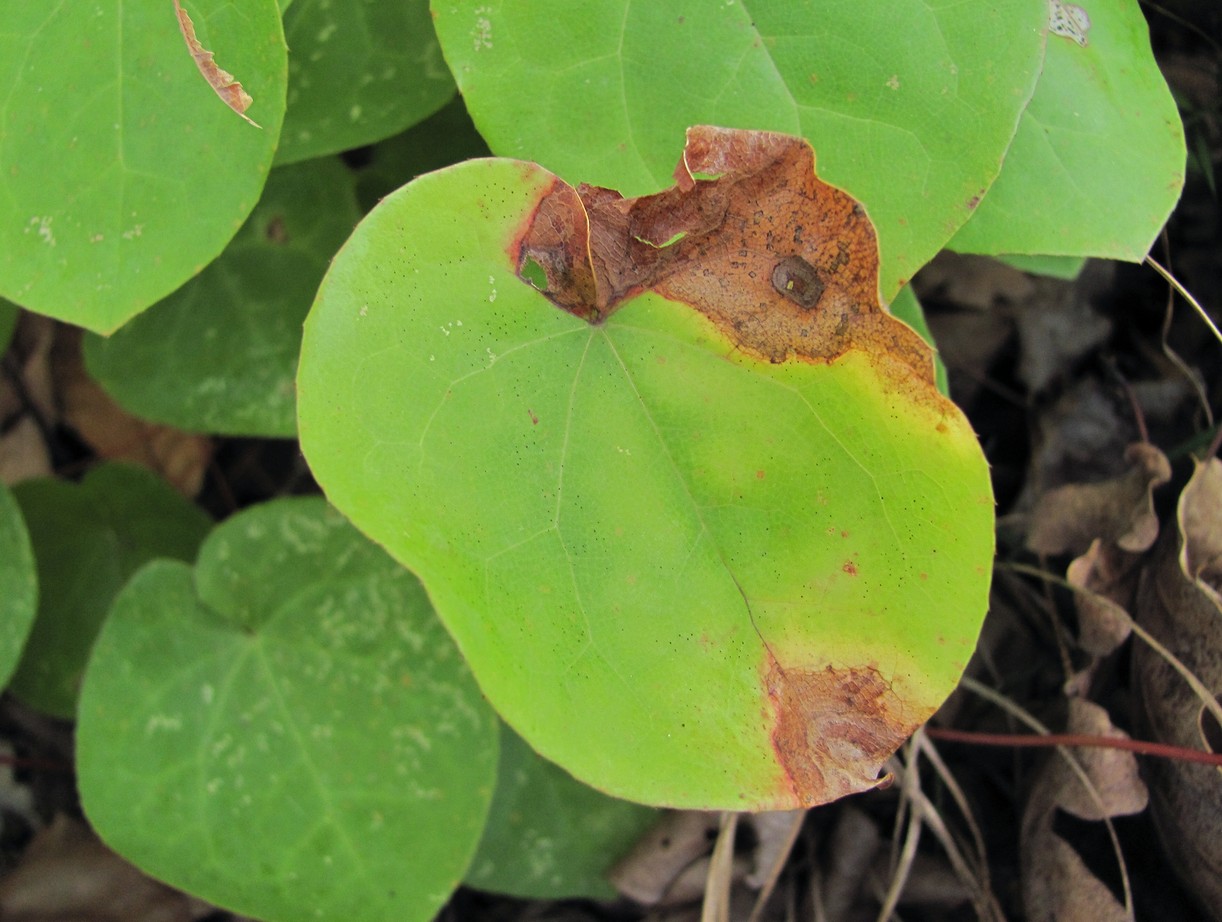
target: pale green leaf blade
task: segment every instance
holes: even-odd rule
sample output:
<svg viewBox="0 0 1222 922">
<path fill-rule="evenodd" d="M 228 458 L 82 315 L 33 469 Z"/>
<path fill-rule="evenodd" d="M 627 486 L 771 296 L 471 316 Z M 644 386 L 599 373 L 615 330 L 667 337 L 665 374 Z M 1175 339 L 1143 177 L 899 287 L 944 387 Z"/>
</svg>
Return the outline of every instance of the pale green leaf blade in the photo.
<svg viewBox="0 0 1222 922">
<path fill-rule="evenodd" d="M 284 39 L 276 0 L 187 0 L 185 6 L 203 48 L 215 53 L 215 64 L 233 74 L 254 100 L 247 114 L 263 127 L 258 129 L 228 107 L 202 76 L 181 33 L 173 4 L 160 0 L 85 0 L 55 4 L 7 3 L 0 33 L 0 79 L 6 89 L 0 107 L 0 172 L 5 178 L 0 204 L 0 293 L 25 307 L 101 332 L 110 331 L 183 283 L 219 254 L 256 202 L 271 163 L 283 115 L 286 72 Z"/>
<path fill-rule="evenodd" d="M 690 125 L 707 124 L 802 134 L 816 149 L 820 175 L 863 201 L 879 233 L 883 262 L 881 289 L 886 301 L 945 244 L 995 177 L 1039 73 L 1047 0 L 1008 0 L 987 4 L 906 0 L 884 4 L 794 3 L 789 0 L 748 0 L 738 3 L 605 1 L 578 4 L 556 0 L 448 0 L 434 3 L 438 36 L 474 120 L 496 154 L 537 161 L 567 179 L 609 186 L 632 196 L 664 186 L 674 165 L 673 141 Z"/>
<path fill-rule="evenodd" d="M 359 218 L 351 173 L 334 157 L 273 170 L 255 212 L 224 253 L 199 276 L 110 337 L 87 336 L 84 345 L 85 362 L 92 376 L 129 412 L 146 419 L 193 431 L 291 438 L 295 433 L 295 371 L 302 323 L 328 263 Z"/>
<path fill-rule="evenodd" d="M 300 0 L 285 14 L 284 25 L 289 54 L 288 108 L 277 163 L 288 163 L 342 151 L 387 138 L 435 112 L 455 94 L 454 82 L 442 58 L 426 0 L 344 0 Z"/>
<path fill-rule="evenodd" d="M 36 558 L 40 591 L 38 614 L 11 686 L 13 693 L 37 709 L 66 719 L 74 716 L 81 677 L 91 647 L 114 596 L 132 573 L 153 557 L 190 559 L 211 524 L 207 516 L 147 469 L 111 463 L 90 471 L 79 484 L 47 478 L 22 482 L 13 491 L 22 508 Z"/>
<path fill-rule="evenodd" d="M 6 687 L 17 666 L 37 610 L 38 584 L 34 557 L 29 536 L 19 506 L 7 488 L 0 482 L 0 689 Z"/>
<path fill-rule="evenodd" d="M 1090 15 L 1083 46 L 1065 35 L 1050 34 L 1043 74 L 1023 117 L 1003 169 L 972 217 L 948 244 L 960 252 L 991 254 L 1041 254 L 1072 257 L 1095 256 L 1141 262 L 1178 200 L 1183 187 L 1186 155 L 1184 135 L 1178 110 L 1152 54 L 1146 21 L 1137 0 L 1094 0 L 1081 6 Z"/>
<path fill-rule="evenodd" d="M 419 582 L 359 535 L 319 499 L 281 501 L 242 512 L 216 529 L 203 546 L 196 569 L 158 560 L 139 572 L 120 595 L 94 650 L 83 690 L 77 737 L 81 799 L 90 821 L 111 847 L 153 875 L 227 908 L 273 922 L 317 918 L 401 922 L 430 920 L 458 883 L 477 845 L 492 793 L 497 755 L 496 724 L 445 632 L 435 620 Z"/>
</svg>

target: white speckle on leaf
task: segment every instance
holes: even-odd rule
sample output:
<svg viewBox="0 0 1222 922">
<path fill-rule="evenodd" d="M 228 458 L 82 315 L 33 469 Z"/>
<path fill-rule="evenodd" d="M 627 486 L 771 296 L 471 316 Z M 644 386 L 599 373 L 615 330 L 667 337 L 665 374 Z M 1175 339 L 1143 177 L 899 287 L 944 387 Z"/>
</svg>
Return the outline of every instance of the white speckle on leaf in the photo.
<svg viewBox="0 0 1222 922">
<path fill-rule="evenodd" d="M 887 87 L 893 90 L 898 90 L 900 83 L 898 75 L 892 75 L 886 82 Z"/>
<path fill-rule="evenodd" d="M 352 122 L 357 122 L 360 120 L 362 113 L 362 107 L 359 105 L 354 105 L 350 108 L 349 117 Z"/>
<path fill-rule="evenodd" d="M 368 305 L 362 305 L 358 313 L 361 318 L 366 317 L 368 312 Z"/>
<path fill-rule="evenodd" d="M 222 779 L 218 778 L 215 778 L 208 781 L 204 787 L 209 795 L 215 795 L 222 785 Z"/>
<path fill-rule="evenodd" d="M 330 22 L 319 31 L 316 36 L 316 41 L 320 43 L 327 42 L 338 28 L 338 24 L 334 22 Z"/>
<path fill-rule="evenodd" d="M 493 10 L 489 7 L 483 6 L 475 9 L 476 21 L 471 33 L 475 52 L 492 49 L 492 25 L 488 16 Z"/>
<path fill-rule="evenodd" d="M 29 224 L 24 233 L 29 233 L 31 228 L 35 228 L 40 239 L 49 246 L 54 247 L 56 243 L 51 227 L 53 216 L 35 216 L 30 219 Z"/>
<path fill-rule="evenodd" d="M 210 684 L 205 683 L 201 689 L 201 696 L 202 700 L 205 705 L 210 705 L 214 698 L 214 687 Z"/>
<path fill-rule="evenodd" d="M 122 233 L 122 237 L 127 240 L 131 240 L 140 237 L 142 234 L 144 224 L 136 224 L 130 229 Z"/>
<path fill-rule="evenodd" d="M 151 735 L 156 732 L 161 731 L 178 731 L 182 729 L 182 720 L 181 716 L 173 715 L 152 715 L 146 724 L 145 731 L 146 735 Z"/>
</svg>

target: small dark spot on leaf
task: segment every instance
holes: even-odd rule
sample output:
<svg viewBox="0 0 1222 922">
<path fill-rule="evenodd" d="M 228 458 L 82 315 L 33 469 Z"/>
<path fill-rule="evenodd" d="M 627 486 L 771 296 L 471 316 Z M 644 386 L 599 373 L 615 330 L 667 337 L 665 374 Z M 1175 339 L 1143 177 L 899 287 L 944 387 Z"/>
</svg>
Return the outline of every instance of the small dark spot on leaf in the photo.
<svg viewBox="0 0 1222 922">
<path fill-rule="evenodd" d="M 804 309 L 810 310 L 816 307 L 826 287 L 819 278 L 817 270 L 802 257 L 794 255 L 781 260 L 774 268 L 772 275 L 773 286 L 782 295 Z"/>
<path fill-rule="evenodd" d="M 851 576 L 856 576 L 858 572 L 856 565 L 852 560 L 845 562 L 842 567 L 843 572 Z"/>
<path fill-rule="evenodd" d="M 533 410 L 528 409 L 528 414 L 530 418 L 532 425 L 538 425 L 539 419 L 536 414 L 533 413 Z"/>
<path fill-rule="evenodd" d="M 274 215 L 267 224 L 265 230 L 266 238 L 271 242 L 277 244 L 287 244 L 289 237 L 282 215 Z"/>
</svg>

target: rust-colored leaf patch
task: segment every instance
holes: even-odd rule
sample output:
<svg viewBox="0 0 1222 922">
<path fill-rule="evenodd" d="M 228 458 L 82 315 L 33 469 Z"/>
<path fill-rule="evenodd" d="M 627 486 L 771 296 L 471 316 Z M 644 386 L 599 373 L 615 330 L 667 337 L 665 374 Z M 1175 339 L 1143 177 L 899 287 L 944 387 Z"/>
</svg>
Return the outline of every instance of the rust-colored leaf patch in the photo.
<svg viewBox="0 0 1222 922">
<path fill-rule="evenodd" d="M 699 126 L 688 129 L 685 151 L 675 171 L 676 185 L 657 194 L 628 199 L 611 190 L 583 184 L 575 189 L 557 179 L 545 194 L 510 252 L 520 276 L 544 292 L 556 305 L 594 324 L 603 321 L 626 299 L 648 290 L 690 305 L 710 319 L 738 350 L 767 362 L 830 362 L 852 349 L 870 355 L 891 382 L 916 376 L 931 385 L 933 378 L 931 351 L 918 335 L 879 306 L 876 233 L 862 206 L 848 194 L 816 178 L 813 148 L 803 139 L 774 133 Z"/>
<path fill-rule="evenodd" d="M 883 763 L 930 714 L 906 714 L 905 704 L 877 670 L 866 668 L 825 669 L 816 671 L 784 668 L 769 654 L 765 685 L 774 715 L 772 743 L 795 802 L 804 805 L 819 804 L 878 786 L 882 781 L 878 776 Z"/>
<path fill-rule="evenodd" d="M 193 23 L 179 0 L 173 0 L 180 29 L 196 65 L 209 84 L 226 105 L 248 122 L 256 127 L 262 127 L 245 114 L 253 100 L 238 81 L 214 62 L 214 53 L 203 48 L 196 35 Z"/>
</svg>

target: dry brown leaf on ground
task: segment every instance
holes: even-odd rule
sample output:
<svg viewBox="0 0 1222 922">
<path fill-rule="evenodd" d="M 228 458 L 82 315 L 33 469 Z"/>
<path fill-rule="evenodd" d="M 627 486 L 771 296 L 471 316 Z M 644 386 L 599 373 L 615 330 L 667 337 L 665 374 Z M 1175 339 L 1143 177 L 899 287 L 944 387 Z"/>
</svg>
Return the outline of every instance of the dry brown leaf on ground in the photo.
<svg viewBox="0 0 1222 922">
<path fill-rule="evenodd" d="M 55 333 L 55 323 L 47 318 L 27 313 L 21 319 L 6 357 L 6 373 L 0 380 L 0 421 L 4 422 L 0 436 L 0 481 L 10 485 L 32 477 L 47 476 L 52 472 L 51 458 L 42 427 L 54 425 L 57 419 L 51 370 L 51 354 Z"/>
<path fill-rule="evenodd" d="M 147 877 L 105 847 L 86 826 L 61 814 L 44 830 L 37 835 L 24 854 L 20 864 L 0 882 L 0 918 L 8 922 L 192 922 L 192 903 L 187 896 Z"/>
<path fill-rule="evenodd" d="M 693 811 L 674 811 L 665 814 L 608 874 L 608 879 L 619 892 L 643 905 L 651 906 L 661 903 L 671 892 L 684 869 L 711 852 L 719 826 L 719 815 L 713 812 Z"/>
<path fill-rule="evenodd" d="M 1015 314 L 1020 345 L 1019 377 L 1032 395 L 1044 393 L 1056 382 L 1071 375 L 1079 359 L 1097 349 L 1110 335 L 1113 325 L 1093 309 L 1092 301 L 1111 286 L 1115 264 L 1096 260 L 1086 266 L 1077 279 L 1071 282 L 1040 276 L 1033 280 L 1034 289 Z"/>
<path fill-rule="evenodd" d="M 1078 619 L 1078 646 L 1094 656 L 1105 656 L 1115 651 L 1131 634 L 1131 610 L 1140 572 L 1140 556 L 1123 551 L 1113 545 L 1096 539 L 1084 555 L 1071 561 L 1066 574 L 1067 582 L 1083 591 L 1076 594 L 1075 603 Z"/>
<path fill-rule="evenodd" d="M 1222 462 L 1214 458 L 1199 466 L 1179 499 L 1176 531 L 1168 529 L 1142 576 L 1136 613 L 1138 622 L 1188 668 L 1215 697 L 1222 688 L 1222 494 Z M 1222 920 L 1222 773 L 1215 767 L 1152 758 L 1146 766 L 1151 787 L 1152 814 L 1172 864 L 1212 917 Z M 1222 733 L 1216 720 L 1183 676 L 1160 653 L 1144 643 L 1135 643 L 1133 661 L 1138 716 L 1143 734 L 1155 740 L 1188 748 L 1217 750 Z"/>
<path fill-rule="evenodd" d="M 1045 764 L 1029 796 L 1024 815 L 1020 845 L 1024 902 L 1030 922 L 1109 922 L 1132 917 L 1101 881 L 1090 872 L 1074 848 L 1053 829 L 1058 809 L 1088 821 L 1140 812 L 1147 804 L 1147 791 L 1139 776 L 1135 757 L 1128 751 L 1099 748 L 1075 748 L 1071 750 L 1093 787 L 1089 790 L 1063 756 L 1053 755 Z M 1123 732 L 1114 727 L 1103 708 L 1081 699 L 1070 699 L 1067 732 L 1097 736 L 1127 737 Z"/>
<path fill-rule="evenodd" d="M 992 312 L 1009 305 L 1019 304 L 1031 298 L 1037 289 L 1033 278 L 1022 271 L 991 257 L 955 253 L 945 249 L 921 269 L 914 282 L 923 301 L 930 298 L 946 300 L 958 306 L 982 312 Z"/>
<path fill-rule="evenodd" d="M 189 498 L 199 493 L 212 453 L 212 442 L 207 437 L 139 419 L 119 407 L 86 372 L 81 357 L 79 331 L 61 326 L 53 354 L 54 379 L 63 418 L 102 459 L 128 461 L 148 467 Z"/>
<path fill-rule="evenodd" d="M 1097 538 L 1128 552 L 1137 553 L 1149 549 L 1158 537 L 1158 519 L 1153 507 L 1152 490 L 1170 479 L 1170 465 L 1163 453 L 1148 443 L 1133 443 L 1124 452 L 1127 469 L 1122 475 L 1101 482 L 1068 484 L 1048 491 L 1039 498 L 1031 514 L 1027 540 L 1027 547 L 1038 554 L 1051 555 L 1067 553 L 1083 555 Z"/>
</svg>

